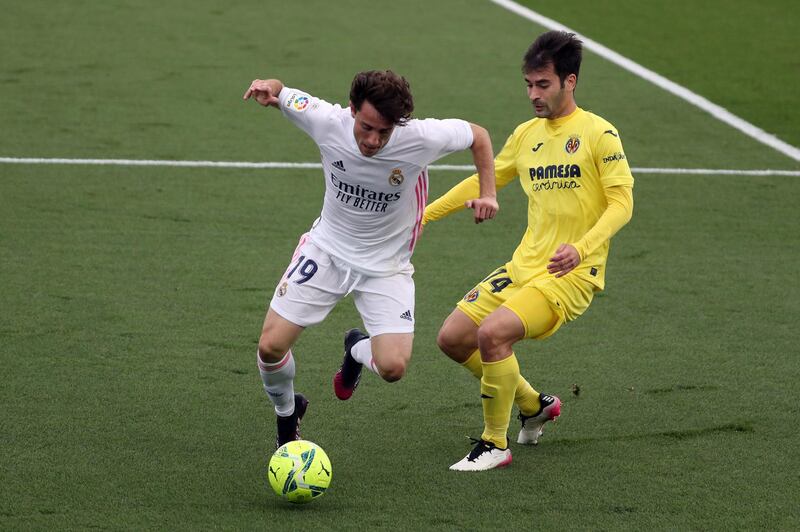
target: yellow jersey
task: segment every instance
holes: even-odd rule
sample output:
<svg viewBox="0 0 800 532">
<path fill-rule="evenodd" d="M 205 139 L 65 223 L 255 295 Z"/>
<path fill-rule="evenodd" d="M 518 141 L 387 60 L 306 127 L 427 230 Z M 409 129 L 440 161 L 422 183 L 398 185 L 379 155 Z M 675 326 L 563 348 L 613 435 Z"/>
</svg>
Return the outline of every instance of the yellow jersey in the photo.
<svg viewBox="0 0 800 532">
<path fill-rule="evenodd" d="M 498 189 L 505 186 L 517 177 L 528 199 L 528 225 L 522 240 L 514 252 L 509 273 L 516 284 L 554 278 L 547 270 L 547 264 L 560 245 L 566 243 L 574 245 L 581 255 L 581 263 L 570 273 L 594 285 L 596 290 L 604 289 L 604 271 L 609 248 L 609 238 L 591 244 L 581 241 L 595 225 L 608 207 L 605 189 L 620 186 L 632 187 L 634 181 L 617 131 L 610 123 L 594 114 L 577 107 L 571 114 L 555 119 L 535 118 L 518 126 L 495 159 L 495 171 Z M 437 219 L 463 206 L 463 201 L 477 196 L 478 180 L 476 174 L 429 206 L 425 213 L 425 222 Z"/>
</svg>

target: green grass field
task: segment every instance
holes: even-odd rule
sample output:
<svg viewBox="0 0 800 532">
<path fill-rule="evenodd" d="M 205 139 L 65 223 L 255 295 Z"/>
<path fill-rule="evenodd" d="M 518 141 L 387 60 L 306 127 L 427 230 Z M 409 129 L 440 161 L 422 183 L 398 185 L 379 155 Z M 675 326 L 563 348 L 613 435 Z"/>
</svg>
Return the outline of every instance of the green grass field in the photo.
<svg viewBox="0 0 800 532">
<path fill-rule="evenodd" d="M 797 426 L 800 416 L 797 318 L 800 314 L 798 176 L 637 174 L 635 218 L 613 241 L 606 287 L 586 314 L 545 342 L 519 344 L 521 370 L 537 388 L 563 398 L 564 414 L 533 449 L 514 445 L 512 467 L 479 475 L 448 472 L 483 426 L 476 381 L 439 353 L 434 340 L 440 324 L 466 290 L 511 254 L 525 227 L 525 201 L 514 184 L 501 193 L 498 220 L 475 227 L 465 212 L 429 226 L 416 251 L 417 327 L 414 356 L 407 378 L 391 386 L 367 374 L 354 399 L 344 404 L 334 398 L 329 381 L 340 363 L 342 333 L 361 323 L 350 299 L 339 305 L 322 325 L 306 331 L 296 347 L 297 387 L 312 400 L 303 434 L 323 446 L 334 466 L 332 490 L 310 506 L 294 507 L 272 495 L 264 474 L 274 440 L 274 419 L 255 366 L 255 349 L 266 305 L 300 235 L 319 214 L 323 185 L 318 171 L 0 164 L 0 472 L 0 529 L 451 530 L 800 529 Z M 518 68 L 523 51 L 542 29 L 486 1 L 263 3 L 85 1 L 3 3 L 0 27 L 0 157 L 39 157 L 318 162 L 314 144 L 274 112 L 240 100 L 251 79 L 272 76 L 342 104 L 355 71 L 391 67 L 411 79 L 419 116 L 461 117 L 487 126 L 497 149 L 516 125 L 532 116 Z M 697 7 L 685 0 L 665 6 L 577 0 L 568 8 L 532 0 L 526 4 L 697 92 L 797 147 L 800 140 L 795 2 L 776 0 L 753 6 L 716 0 Z M 610 119 L 621 131 L 631 167 L 800 170 L 800 164 L 588 52 L 577 95 L 579 104 Z M 434 171 L 430 197 L 435 198 L 464 176 L 458 172 Z M 456 154 L 443 162 L 467 164 L 469 157 Z M 771 22 L 767 43 L 757 40 Z"/>
</svg>

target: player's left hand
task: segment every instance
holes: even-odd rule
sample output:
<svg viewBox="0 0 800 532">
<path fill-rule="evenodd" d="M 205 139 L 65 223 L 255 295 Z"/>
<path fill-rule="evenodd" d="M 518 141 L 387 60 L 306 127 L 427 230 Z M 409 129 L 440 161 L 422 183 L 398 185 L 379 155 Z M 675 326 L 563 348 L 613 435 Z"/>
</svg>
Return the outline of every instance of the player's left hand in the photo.
<svg viewBox="0 0 800 532">
<path fill-rule="evenodd" d="M 564 276 L 578 266 L 581 262 L 581 258 L 576 248 L 569 244 L 562 244 L 556 251 L 555 255 L 551 257 L 547 268 L 549 273 L 554 274 L 558 278 Z"/>
<path fill-rule="evenodd" d="M 475 223 L 480 223 L 488 219 L 494 218 L 499 208 L 496 198 L 492 197 L 482 197 L 480 198 L 466 201 L 465 204 L 466 207 L 474 210 L 474 219 Z"/>
<path fill-rule="evenodd" d="M 247 100 L 253 97 L 260 105 L 267 106 L 279 107 L 279 100 L 272 87 L 269 80 L 263 80 L 257 79 L 252 82 L 243 96 L 243 100 Z"/>
</svg>

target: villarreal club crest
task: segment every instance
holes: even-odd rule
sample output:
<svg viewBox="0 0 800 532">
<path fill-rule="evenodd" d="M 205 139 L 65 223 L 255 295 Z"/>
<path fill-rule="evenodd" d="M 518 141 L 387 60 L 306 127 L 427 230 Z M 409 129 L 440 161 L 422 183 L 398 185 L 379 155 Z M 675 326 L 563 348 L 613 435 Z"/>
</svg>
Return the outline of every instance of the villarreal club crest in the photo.
<svg viewBox="0 0 800 532">
<path fill-rule="evenodd" d="M 581 143 L 579 135 L 570 135 L 569 139 L 566 142 L 565 147 L 565 151 L 569 154 L 573 154 L 577 152 L 579 148 Z"/>
</svg>

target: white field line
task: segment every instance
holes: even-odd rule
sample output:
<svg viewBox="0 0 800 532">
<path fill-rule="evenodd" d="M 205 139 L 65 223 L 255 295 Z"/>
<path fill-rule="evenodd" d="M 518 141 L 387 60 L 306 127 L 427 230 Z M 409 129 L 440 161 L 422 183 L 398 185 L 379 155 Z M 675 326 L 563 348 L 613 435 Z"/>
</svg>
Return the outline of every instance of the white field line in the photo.
<svg viewBox="0 0 800 532">
<path fill-rule="evenodd" d="M 642 66 L 587 37 L 561 24 L 511 0 L 490 0 L 494 3 L 516 14 L 550 30 L 557 30 L 575 33 L 583 42 L 584 47 L 607 60 L 652 83 L 708 113 L 717 119 L 735 128 L 754 139 L 780 152 L 796 161 L 800 161 L 800 149 L 785 142 L 773 135 L 742 119 L 720 106 L 682 86 Z"/>
<path fill-rule="evenodd" d="M 0 157 L 0 164 L 90 165 L 113 166 L 181 167 L 204 168 L 284 169 L 322 169 L 321 163 L 299 162 L 253 162 L 219 161 L 163 160 L 107 159 L 30 158 Z M 727 175 L 756 176 L 787 176 L 800 177 L 800 170 L 784 170 L 762 169 L 745 170 L 725 169 L 671 168 L 639 168 L 635 167 L 631 169 L 634 175 L 661 174 Z M 448 165 L 430 165 L 430 170 L 475 172 L 475 167 L 471 165 Z"/>
</svg>

